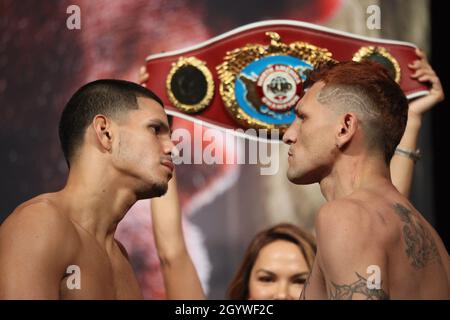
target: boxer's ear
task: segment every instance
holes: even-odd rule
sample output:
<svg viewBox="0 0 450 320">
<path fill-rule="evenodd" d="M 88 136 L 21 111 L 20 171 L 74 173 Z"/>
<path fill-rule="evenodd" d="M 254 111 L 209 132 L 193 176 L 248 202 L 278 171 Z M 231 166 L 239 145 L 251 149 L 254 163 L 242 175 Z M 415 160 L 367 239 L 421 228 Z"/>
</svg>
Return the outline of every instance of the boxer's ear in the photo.
<svg viewBox="0 0 450 320">
<path fill-rule="evenodd" d="M 344 147 L 347 143 L 349 143 L 354 136 L 357 130 L 359 123 L 355 113 L 349 112 L 339 117 L 339 123 L 337 132 L 335 138 L 336 147 L 340 149 L 340 148 Z"/>
<path fill-rule="evenodd" d="M 92 125 L 98 142 L 102 145 L 103 148 L 109 152 L 112 148 L 112 142 L 113 138 L 112 129 L 112 125 L 111 120 L 107 117 L 103 115 L 99 114 L 94 117 Z"/>
</svg>

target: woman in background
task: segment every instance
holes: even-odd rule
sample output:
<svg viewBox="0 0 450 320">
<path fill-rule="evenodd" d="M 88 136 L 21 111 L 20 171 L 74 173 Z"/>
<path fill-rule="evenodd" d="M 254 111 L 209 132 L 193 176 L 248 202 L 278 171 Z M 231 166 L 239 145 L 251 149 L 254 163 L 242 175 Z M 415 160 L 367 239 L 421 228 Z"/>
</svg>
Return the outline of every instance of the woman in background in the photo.
<svg viewBox="0 0 450 320">
<path fill-rule="evenodd" d="M 282 223 L 259 232 L 253 239 L 245 252 L 243 260 L 237 272 L 230 285 L 226 295 L 227 299 L 236 299 L 241 300 L 248 299 L 253 300 L 262 299 L 266 300 L 277 299 L 285 300 L 290 299 L 298 299 L 313 265 L 316 249 L 314 237 L 296 226 L 288 223 Z"/>
</svg>

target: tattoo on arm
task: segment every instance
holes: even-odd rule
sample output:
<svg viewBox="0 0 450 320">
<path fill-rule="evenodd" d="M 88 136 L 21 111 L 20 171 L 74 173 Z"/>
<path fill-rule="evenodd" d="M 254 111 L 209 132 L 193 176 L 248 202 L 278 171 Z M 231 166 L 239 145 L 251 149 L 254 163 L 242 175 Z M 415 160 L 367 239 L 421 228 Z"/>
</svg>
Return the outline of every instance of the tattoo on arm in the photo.
<svg viewBox="0 0 450 320">
<path fill-rule="evenodd" d="M 435 242 L 429 230 L 425 228 L 418 218 L 414 215 L 412 211 L 401 204 L 397 203 L 394 206 L 394 210 L 404 224 L 403 227 L 403 236 L 406 248 L 405 252 L 409 259 L 412 266 L 417 269 L 423 268 L 429 263 L 437 262 L 441 263 L 441 259 Z"/>
<path fill-rule="evenodd" d="M 369 289 L 367 285 L 367 279 L 356 273 L 358 280 L 350 284 L 346 284 L 338 285 L 332 282 L 329 294 L 330 300 L 352 300 L 354 294 L 365 296 L 367 300 L 389 300 L 389 295 L 382 289 Z"/>
</svg>

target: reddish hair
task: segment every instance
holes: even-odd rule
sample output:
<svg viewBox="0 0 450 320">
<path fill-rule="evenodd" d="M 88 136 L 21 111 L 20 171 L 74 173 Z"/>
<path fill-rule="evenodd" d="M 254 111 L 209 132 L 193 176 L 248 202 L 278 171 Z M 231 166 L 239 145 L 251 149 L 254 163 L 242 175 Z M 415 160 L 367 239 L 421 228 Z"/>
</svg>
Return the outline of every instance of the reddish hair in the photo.
<svg viewBox="0 0 450 320">
<path fill-rule="evenodd" d="M 326 64 L 310 73 L 305 84 L 305 88 L 312 86 L 316 81 L 322 81 L 326 84 L 322 89 L 337 87 L 346 90 L 351 90 L 368 103 L 373 110 L 361 110 L 362 112 L 378 114 L 375 118 L 371 119 L 371 123 L 372 131 L 369 138 L 383 151 L 386 163 L 389 163 L 402 136 L 406 126 L 408 107 L 408 102 L 406 97 L 399 85 L 391 78 L 387 69 L 380 64 L 375 62 L 369 61 L 358 62 L 348 61 L 349 62 L 331 63 Z"/>
</svg>

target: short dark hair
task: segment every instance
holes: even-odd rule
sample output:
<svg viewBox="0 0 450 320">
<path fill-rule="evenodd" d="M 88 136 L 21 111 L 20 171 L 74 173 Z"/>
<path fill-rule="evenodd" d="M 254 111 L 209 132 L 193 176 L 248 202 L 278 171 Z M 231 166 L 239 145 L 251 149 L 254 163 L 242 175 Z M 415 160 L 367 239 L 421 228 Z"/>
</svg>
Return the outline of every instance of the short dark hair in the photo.
<svg viewBox="0 0 450 320">
<path fill-rule="evenodd" d="M 69 167 L 77 150 L 82 144 L 85 131 L 95 116 L 101 114 L 112 117 L 116 117 L 130 110 L 134 110 L 138 109 L 137 97 L 146 97 L 151 99 L 163 106 L 163 103 L 159 97 L 150 90 L 138 84 L 128 81 L 112 79 L 101 79 L 86 84 L 76 91 L 66 105 L 62 113 L 59 124 L 59 136 L 62 149 L 64 156 Z"/>
<path fill-rule="evenodd" d="M 310 73 L 304 87 L 309 87 L 317 81 L 323 81 L 325 85 L 318 96 L 319 103 L 327 102 L 337 108 L 340 102 L 349 110 L 353 107 L 361 113 L 364 119 L 363 123 L 370 147 L 378 148 L 384 153 L 385 163 L 389 163 L 404 133 L 407 121 L 408 101 L 400 86 L 391 78 L 387 69 L 379 63 L 370 61 L 356 62 L 349 61 L 325 64 Z"/>
</svg>

